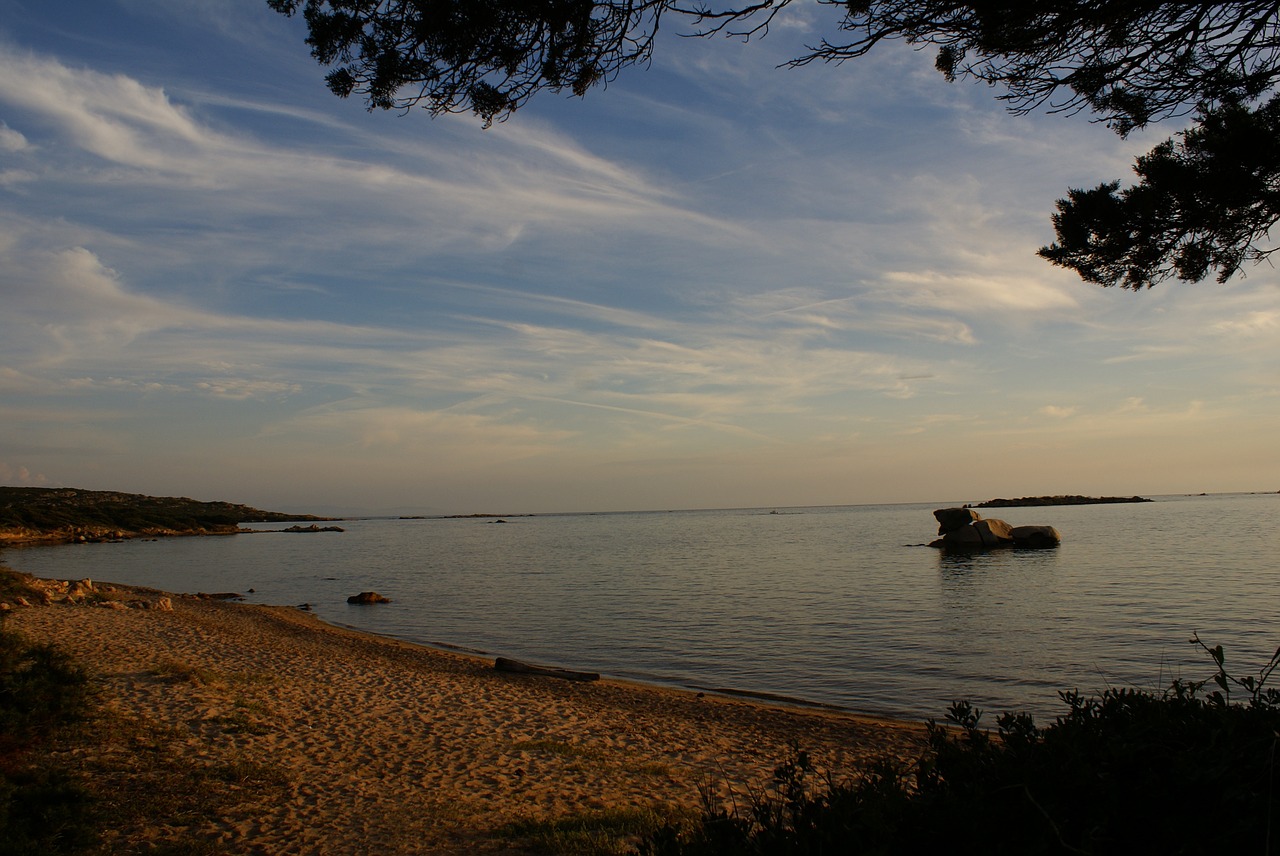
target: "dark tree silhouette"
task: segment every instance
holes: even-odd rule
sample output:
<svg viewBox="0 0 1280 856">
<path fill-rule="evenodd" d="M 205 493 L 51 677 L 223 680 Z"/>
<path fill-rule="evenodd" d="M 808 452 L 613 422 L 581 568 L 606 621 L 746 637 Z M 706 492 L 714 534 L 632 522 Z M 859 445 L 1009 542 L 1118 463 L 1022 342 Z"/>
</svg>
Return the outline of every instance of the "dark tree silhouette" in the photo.
<svg viewBox="0 0 1280 856">
<path fill-rule="evenodd" d="M 999 87 L 1007 109 L 1020 115 L 1036 110 L 1071 114 L 1087 112 L 1122 135 L 1164 119 L 1183 118 L 1190 128 L 1138 160 L 1139 184 L 1122 190 L 1118 181 L 1070 192 L 1053 218 L 1058 241 L 1040 252 L 1047 260 L 1075 270 L 1088 282 L 1139 289 L 1172 277 L 1196 282 L 1215 272 L 1221 282 L 1276 250 L 1264 244 L 1280 215 L 1280 128 L 1275 93 L 1280 76 L 1280 5 L 1275 0 L 1220 3 L 1083 0 L 954 3 L 939 0 L 808 0 L 839 11 L 833 34 L 819 37 L 790 65 L 856 60 L 887 40 L 936 50 L 936 66 L 947 79 L 977 79 Z M 673 18 L 686 35 L 763 36 L 786 8 L 807 0 L 705 2 L 701 0 L 267 0 L 271 8 L 288 15 L 303 12 L 314 57 L 329 69 L 327 84 L 339 96 L 361 95 L 370 108 L 405 109 L 421 104 L 434 114 L 472 110 L 487 124 L 504 119 L 540 90 L 583 95 L 629 66 L 649 63 L 661 24 Z"/>
<path fill-rule="evenodd" d="M 1259 246 L 1280 216 L 1280 95 L 1253 111 L 1235 102 L 1207 112 L 1176 142 L 1169 139 L 1138 159 L 1135 169 L 1141 181 L 1120 191 L 1118 180 L 1090 190 L 1071 190 L 1053 218 L 1057 242 L 1040 250 L 1040 255 L 1055 264 L 1076 270 L 1085 281 L 1140 290 L 1171 277 L 1195 283 L 1215 271 L 1219 283 L 1238 273 L 1245 262 L 1263 260 L 1277 248 Z"/>
</svg>

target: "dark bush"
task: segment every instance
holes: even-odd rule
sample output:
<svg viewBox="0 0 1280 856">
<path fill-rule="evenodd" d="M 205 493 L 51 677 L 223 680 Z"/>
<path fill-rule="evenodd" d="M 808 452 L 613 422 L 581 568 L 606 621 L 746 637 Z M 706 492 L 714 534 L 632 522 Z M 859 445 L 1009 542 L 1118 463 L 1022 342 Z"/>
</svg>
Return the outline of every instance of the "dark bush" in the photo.
<svg viewBox="0 0 1280 856">
<path fill-rule="evenodd" d="M 47 731 L 52 726 L 64 725 L 81 718 L 86 710 L 88 685 L 85 673 L 68 655 L 51 646 L 30 644 L 19 634 L 0 628 L 0 734 L 23 739 L 32 739 Z"/>
<path fill-rule="evenodd" d="M 90 709 L 86 674 L 64 653 L 49 646 L 30 644 L 19 634 L 0 628 L 0 856 L 67 852 L 94 840 L 86 813 L 87 793 L 44 752 L 50 742 L 84 719 Z"/>
<path fill-rule="evenodd" d="M 979 728 L 981 713 L 962 701 L 951 706 L 948 725 L 929 724 L 929 748 L 911 771 L 880 764 L 855 781 L 813 785 L 810 759 L 801 751 L 777 769 L 771 789 L 751 800 L 749 812 L 729 811 L 710 806 L 695 829 L 666 828 L 643 844 L 642 854 L 892 854 L 909 853 L 988 854 L 1273 852 L 1280 844 L 1280 832 L 1271 831 L 1280 807 L 1276 784 L 1276 750 L 1280 735 L 1280 693 L 1264 685 L 1280 661 L 1280 649 L 1257 677 L 1236 678 L 1225 671 L 1221 647 L 1209 648 L 1193 638 L 1213 659 L 1218 669 L 1208 682 L 1177 681 L 1163 694 L 1114 689 L 1089 699 L 1075 692 L 1061 693 L 1069 711 L 1042 729 L 1026 714 L 1001 715 L 994 734 Z"/>
</svg>

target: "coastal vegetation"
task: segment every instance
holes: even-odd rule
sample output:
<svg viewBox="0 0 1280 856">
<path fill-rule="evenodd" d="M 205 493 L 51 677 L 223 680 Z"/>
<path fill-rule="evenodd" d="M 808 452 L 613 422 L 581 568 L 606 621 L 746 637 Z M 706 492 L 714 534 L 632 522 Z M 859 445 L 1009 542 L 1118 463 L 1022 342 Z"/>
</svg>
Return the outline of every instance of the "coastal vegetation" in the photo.
<svg viewBox="0 0 1280 856">
<path fill-rule="evenodd" d="M 64 848 L 86 844 L 93 839 L 91 831 L 80 819 L 88 802 L 88 792 L 57 758 L 56 749 L 83 724 L 93 708 L 86 673 L 64 653 L 50 646 L 33 644 L 0 624 L 0 854 L 35 854 L 59 852 Z M 6 588 L 21 587 L 21 581 L 6 580 Z"/>
<path fill-rule="evenodd" d="M 1280 648 L 1256 676 L 1237 677 L 1226 670 L 1223 648 L 1190 639 L 1212 659 L 1215 671 L 1205 682 L 1175 680 L 1163 694 L 1117 688 L 1087 699 L 1076 692 L 1060 693 L 1068 712 L 1043 728 L 1025 714 L 1007 713 L 999 717 L 995 734 L 979 726 L 982 713 L 963 701 L 952 704 L 944 724 L 928 723 L 928 747 L 911 769 L 885 761 L 873 766 L 855 781 L 835 782 L 822 778 L 803 749 L 777 767 L 771 786 L 731 810 L 709 803 L 699 823 L 688 829 L 669 824 L 641 845 L 645 856 L 700 856 L 704 854 L 917 853 L 935 852 L 1000 854 L 1272 852 L 1280 797 L 1276 789 L 1277 748 L 1280 743 L 1280 691 L 1265 684 L 1280 662 Z"/>
<path fill-rule="evenodd" d="M 537 853 L 555 854 L 559 856 L 623 856 L 635 853 L 634 841 L 654 835 L 659 830 L 695 820 L 689 813 L 658 804 L 652 806 L 589 810 L 549 820 L 513 824 L 499 831 L 502 836 Z"/>
<path fill-rule="evenodd" d="M 182 497 L 159 497 L 110 491 L 95 491 L 72 488 L 0 487 L 0 544 L 117 540 L 134 537 L 228 534 L 238 531 L 241 523 L 262 522 L 317 521 L 327 518 L 267 511 L 228 502 L 204 502 Z"/>
</svg>

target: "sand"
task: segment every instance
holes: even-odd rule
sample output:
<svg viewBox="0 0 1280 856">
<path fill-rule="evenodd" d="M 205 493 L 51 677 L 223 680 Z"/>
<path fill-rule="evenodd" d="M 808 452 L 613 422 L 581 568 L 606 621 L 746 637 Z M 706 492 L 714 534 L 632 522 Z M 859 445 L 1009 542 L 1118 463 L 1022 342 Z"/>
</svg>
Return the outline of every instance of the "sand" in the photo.
<svg viewBox="0 0 1280 856">
<path fill-rule="evenodd" d="M 55 603 L 13 609 L 8 627 L 68 650 L 90 670 L 112 717 L 165 735 L 166 750 L 185 763 L 225 764 L 248 758 L 279 773 L 279 784 L 224 801 L 217 816 L 190 825 L 152 829 L 147 836 L 159 842 L 201 842 L 215 852 L 301 854 L 523 852 L 519 841 L 499 833 L 508 824 L 661 804 L 697 808 L 702 787 L 741 797 L 766 783 L 774 767 L 797 745 L 811 754 L 821 768 L 840 778 L 882 754 L 909 760 L 919 752 L 921 725 L 603 680 L 589 683 L 498 672 L 491 661 L 333 627 L 298 609 L 232 603 L 174 595 L 172 611 Z M 156 601 L 160 593 L 118 587 L 111 598 Z"/>
</svg>

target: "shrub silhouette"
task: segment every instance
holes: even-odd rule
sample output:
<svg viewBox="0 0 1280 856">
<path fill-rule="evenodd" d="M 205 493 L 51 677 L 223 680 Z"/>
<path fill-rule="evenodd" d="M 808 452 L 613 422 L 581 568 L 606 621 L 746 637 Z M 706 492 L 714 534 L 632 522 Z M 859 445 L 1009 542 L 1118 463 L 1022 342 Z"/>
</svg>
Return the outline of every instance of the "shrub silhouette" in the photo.
<svg viewBox="0 0 1280 856">
<path fill-rule="evenodd" d="M 94 836 L 85 812 L 88 804 L 86 792 L 41 749 L 61 732 L 83 720 L 90 708 L 86 674 L 64 653 L 50 646 L 30 644 L 23 636 L 0 627 L 0 856 L 67 852 L 92 841 Z"/>
<path fill-rule="evenodd" d="M 641 854 L 892 854 L 909 853 L 988 854 L 1273 852 L 1273 825 L 1277 811 L 1276 750 L 1280 735 L 1280 692 L 1265 685 L 1280 661 L 1280 648 L 1256 677 L 1237 678 L 1226 672 L 1221 645 L 1210 649 L 1196 637 L 1190 641 L 1212 656 L 1218 670 L 1204 682 L 1175 681 L 1163 694 L 1118 688 L 1088 699 L 1075 692 L 1060 693 L 1069 710 L 1043 729 L 1026 714 L 1002 714 L 994 734 L 979 727 L 981 712 L 962 701 L 950 706 L 947 725 L 928 723 L 928 749 L 911 770 L 881 762 L 853 782 L 817 781 L 809 757 L 801 751 L 777 768 L 771 788 L 751 800 L 748 811 L 728 811 L 710 805 L 694 829 L 664 828 L 641 845 Z"/>
</svg>

